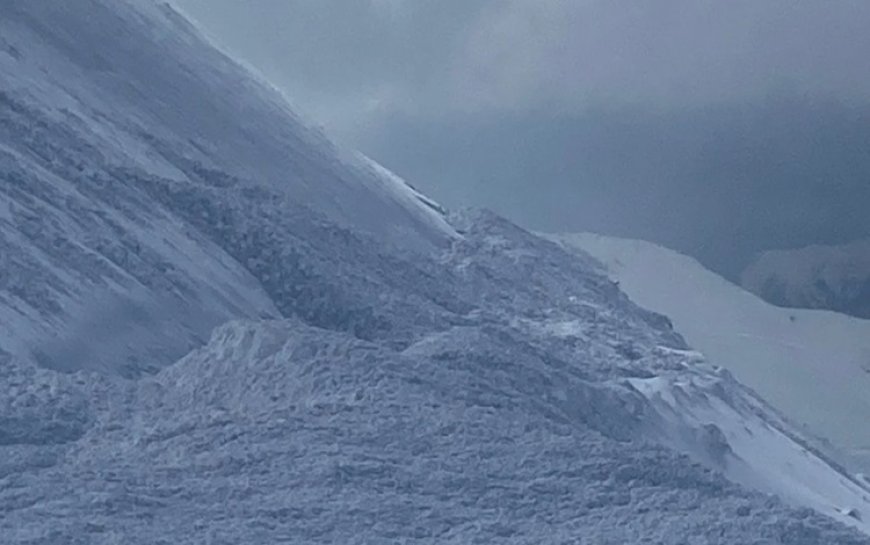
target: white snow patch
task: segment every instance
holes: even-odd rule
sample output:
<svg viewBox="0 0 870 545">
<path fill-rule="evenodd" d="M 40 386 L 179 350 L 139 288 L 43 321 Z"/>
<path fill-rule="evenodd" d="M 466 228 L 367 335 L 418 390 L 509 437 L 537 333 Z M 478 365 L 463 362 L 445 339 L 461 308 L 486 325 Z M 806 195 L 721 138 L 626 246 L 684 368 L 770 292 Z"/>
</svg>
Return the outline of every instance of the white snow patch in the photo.
<svg viewBox="0 0 870 545">
<path fill-rule="evenodd" d="M 793 504 L 808 507 L 870 533 L 870 526 L 865 520 L 870 514 L 870 498 L 867 490 L 835 469 L 826 461 L 781 431 L 778 424 L 759 417 L 770 412 L 765 406 L 733 387 L 734 383 L 727 380 L 711 382 L 708 378 L 699 376 L 688 379 L 682 374 L 674 377 L 660 376 L 648 379 L 628 379 L 656 407 L 664 423 L 665 432 L 674 446 L 721 464 L 720 469 L 732 480 L 777 496 Z M 716 439 L 719 431 L 724 436 L 725 444 Z M 723 399 L 723 390 L 729 401 Z M 710 430 L 719 430 L 711 436 Z"/>
<path fill-rule="evenodd" d="M 434 228 L 439 230 L 450 237 L 456 238 L 461 237 L 446 220 L 444 210 L 442 206 L 418 191 L 397 175 L 372 159 L 358 152 L 356 157 L 363 167 L 370 170 L 382 185 L 382 190 L 388 194 L 410 212 Z"/>
<path fill-rule="evenodd" d="M 870 322 L 827 311 L 785 309 L 773 306 L 706 269 L 694 259 L 648 242 L 613 238 L 590 234 L 554 236 L 568 247 L 584 251 L 603 262 L 624 291 L 640 305 L 668 316 L 689 344 L 704 354 L 710 362 L 730 370 L 739 381 L 751 387 L 791 419 L 806 426 L 810 434 L 830 440 L 835 448 L 846 453 L 851 463 L 867 473 L 870 469 L 870 427 L 867 417 L 870 413 L 870 371 Z"/>
</svg>

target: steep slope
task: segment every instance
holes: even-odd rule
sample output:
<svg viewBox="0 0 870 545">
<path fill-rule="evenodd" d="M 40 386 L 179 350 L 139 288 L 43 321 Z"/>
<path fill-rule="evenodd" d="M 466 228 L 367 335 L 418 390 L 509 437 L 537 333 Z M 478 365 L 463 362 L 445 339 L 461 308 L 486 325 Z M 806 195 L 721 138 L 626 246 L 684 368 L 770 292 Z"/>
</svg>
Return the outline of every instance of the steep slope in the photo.
<svg viewBox="0 0 870 545">
<path fill-rule="evenodd" d="M 209 46 L 168 4 L 141 0 L 87 0 L 75 5 L 47 0 L 4 0 L 4 47 L 9 64 L 4 69 L 6 93 L 22 92 L 30 105 L 79 129 L 86 143 L 98 146 L 102 155 L 138 166 L 163 167 L 162 174 L 179 174 L 190 161 L 280 189 L 336 221 L 344 222 L 408 245 L 419 246 L 422 240 L 438 241 L 437 227 L 446 230 L 446 224 L 421 206 L 396 206 L 403 196 L 384 186 L 383 177 L 353 157 L 346 158 L 320 134 L 305 127 L 276 92 Z"/>
<path fill-rule="evenodd" d="M 45 364 L 65 369 L 92 368 L 132 375 L 155 370 L 204 342 L 213 327 L 231 318 L 278 316 L 285 310 L 251 269 L 255 266 L 229 254 L 213 229 L 208 233 L 196 226 L 213 219 L 202 215 L 221 212 L 226 220 L 235 211 L 266 206 L 312 223 L 350 230 L 378 245 L 426 252 L 455 236 L 440 213 L 391 174 L 356 155 L 341 152 L 291 114 L 279 96 L 201 40 L 190 25 L 167 6 L 144 1 L 85 0 L 74 4 L 49 0 L 3 0 L 0 22 L 0 175 L 0 349 L 18 353 L 33 351 Z M 86 347 L 76 340 L 85 337 L 101 341 Z M 263 222 L 251 230 L 269 229 Z"/>
<path fill-rule="evenodd" d="M 807 509 L 798 509 L 730 482 L 674 450 L 675 445 L 714 468 L 745 467 L 738 444 L 731 451 L 711 420 L 738 409 L 741 424 L 767 433 L 768 447 L 798 449 L 799 445 L 780 432 L 763 402 L 742 410 L 752 397 L 729 377 L 695 358 L 663 318 L 638 308 L 580 258 L 488 214 L 456 219 L 465 236 L 440 257 L 443 280 L 475 307 L 457 325 L 441 331 L 415 320 L 418 340 L 400 349 L 361 340 L 347 333 L 314 328 L 296 320 L 230 323 L 217 329 L 207 345 L 149 378 L 123 383 L 87 375 L 52 375 L 47 371 L 16 371 L 15 396 L 2 393 L 19 426 L 3 423 L 0 474 L 0 530 L 8 543 L 160 543 L 276 543 L 498 542 L 503 543 L 675 543 L 866 544 L 869 539 Z M 868 512 L 862 489 L 815 455 L 803 454 L 820 479 L 814 498 L 786 498 L 865 529 L 861 522 L 838 511 Z M 665 422 L 654 398 L 645 397 L 643 387 L 656 379 L 679 384 L 690 378 L 707 381 L 711 415 L 697 414 L 697 424 Z M 27 425 L 54 414 L 52 434 Z M 35 392 L 43 393 L 26 407 L 20 400 Z M 48 381 L 57 383 L 50 394 L 40 387 Z M 661 433 L 672 431 L 680 444 Z"/>
<path fill-rule="evenodd" d="M 837 246 L 810 246 L 802 249 L 771 251 L 762 254 L 740 275 L 743 287 L 776 305 L 787 307 L 827 309 L 863 318 L 870 318 L 870 239 Z"/>
<path fill-rule="evenodd" d="M 715 363 L 732 371 L 739 380 L 750 386 L 795 422 L 805 424 L 810 433 L 829 440 L 864 472 L 870 469 L 870 429 L 865 418 L 870 411 L 870 322 L 830 312 L 778 308 L 707 270 L 693 259 L 650 243 L 583 234 L 559 237 L 567 246 L 581 249 L 601 260 L 623 289 L 640 304 L 668 315 L 690 344 Z"/>
</svg>

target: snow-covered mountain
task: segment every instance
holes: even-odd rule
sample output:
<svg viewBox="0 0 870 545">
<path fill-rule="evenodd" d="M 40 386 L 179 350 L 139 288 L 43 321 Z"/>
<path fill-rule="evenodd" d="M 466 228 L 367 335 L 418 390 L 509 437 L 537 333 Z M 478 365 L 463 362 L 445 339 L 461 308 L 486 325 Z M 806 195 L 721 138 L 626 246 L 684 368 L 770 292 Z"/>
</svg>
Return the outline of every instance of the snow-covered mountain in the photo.
<svg viewBox="0 0 870 545">
<path fill-rule="evenodd" d="M 747 388 L 691 350 L 667 319 L 632 303 L 588 255 L 571 252 L 485 211 L 449 215 L 372 161 L 337 149 L 290 114 L 279 96 L 205 43 L 173 9 L 143 0 L 0 0 L 0 460 L 0 543 L 22 543 L 472 543 L 869 543 L 870 490 L 846 474 Z"/>
<path fill-rule="evenodd" d="M 4 0 L 0 22 L 0 171 L 4 178 L 0 191 L 0 264 L 0 345 L 21 350 L 40 339 L 41 354 L 55 366 L 99 368 L 120 363 L 124 373 L 133 374 L 168 363 L 205 341 L 213 327 L 231 318 L 279 316 L 282 311 L 252 271 L 259 256 L 243 254 L 254 241 L 237 241 L 233 256 L 220 237 L 240 234 L 233 221 L 265 225 L 268 219 L 247 216 L 253 202 L 268 201 L 270 210 L 286 223 L 297 222 L 300 245 L 306 240 L 304 229 L 345 229 L 367 234 L 372 241 L 419 251 L 445 244 L 454 235 L 439 212 L 416 198 L 412 190 L 360 157 L 344 154 L 293 116 L 277 93 L 250 77 L 246 72 L 198 38 L 194 30 L 169 7 L 148 2 L 84 0 L 77 2 Z M 101 338 L 99 355 L 79 346 L 59 362 L 42 339 L 53 336 Z M 129 323 L 132 317 L 144 326 L 122 334 L 113 323 Z M 211 231 L 194 228 L 207 222 Z"/>
<path fill-rule="evenodd" d="M 860 470 L 870 473 L 870 426 L 867 421 L 870 407 L 870 322 L 828 311 L 787 309 L 773 306 L 705 268 L 694 259 L 648 242 L 582 234 L 557 237 L 568 245 L 591 254 L 606 264 L 608 273 L 616 279 L 633 300 L 646 307 L 668 315 L 690 344 L 702 352 L 712 362 L 728 369 L 741 381 L 751 387 L 795 422 L 805 425 L 812 435 L 827 439 Z"/>
<path fill-rule="evenodd" d="M 816 245 L 794 250 L 781 250 L 764 252 L 741 274 L 741 284 L 747 289 L 776 305 L 787 307 L 827 309 L 870 320 L 870 239 L 837 246 L 824 246 Z"/>
</svg>

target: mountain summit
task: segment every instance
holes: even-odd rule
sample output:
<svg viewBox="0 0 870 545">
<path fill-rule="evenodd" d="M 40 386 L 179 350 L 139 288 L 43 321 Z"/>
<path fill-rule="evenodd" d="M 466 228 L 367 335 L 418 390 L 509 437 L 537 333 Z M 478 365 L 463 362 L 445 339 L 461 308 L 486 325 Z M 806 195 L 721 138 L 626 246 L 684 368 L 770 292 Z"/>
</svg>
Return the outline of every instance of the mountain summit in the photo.
<svg viewBox="0 0 870 545">
<path fill-rule="evenodd" d="M 869 543 L 870 490 L 818 451 L 762 400 L 688 346 L 666 317 L 635 306 L 589 255 L 564 249 L 484 210 L 450 215 L 377 164 L 337 148 L 290 113 L 279 95 L 203 41 L 188 23 L 168 6 L 120 0 L 0 0 L 0 506 L 2 543 L 471 543 Z M 784 460 L 794 471 L 776 470 Z"/>
</svg>

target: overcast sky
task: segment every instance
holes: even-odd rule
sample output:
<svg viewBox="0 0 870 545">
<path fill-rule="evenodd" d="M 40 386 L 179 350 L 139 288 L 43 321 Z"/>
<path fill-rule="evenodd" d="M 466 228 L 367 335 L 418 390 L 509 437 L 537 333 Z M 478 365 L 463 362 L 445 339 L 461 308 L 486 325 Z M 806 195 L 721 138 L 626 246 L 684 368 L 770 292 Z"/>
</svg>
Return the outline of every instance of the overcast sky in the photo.
<svg viewBox="0 0 870 545">
<path fill-rule="evenodd" d="M 490 206 L 533 228 L 552 230 L 588 229 L 660 241 L 696 256 L 732 277 L 753 252 L 766 248 L 841 241 L 870 235 L 870 143 L 870 3 L 865 0 L 561 0 L 174 0 L 219 45 L 257 69 L 287 95 L 295 107 L 342 142 L 361 149 L 450 206 L 469 204 Z"/>
</svg>

